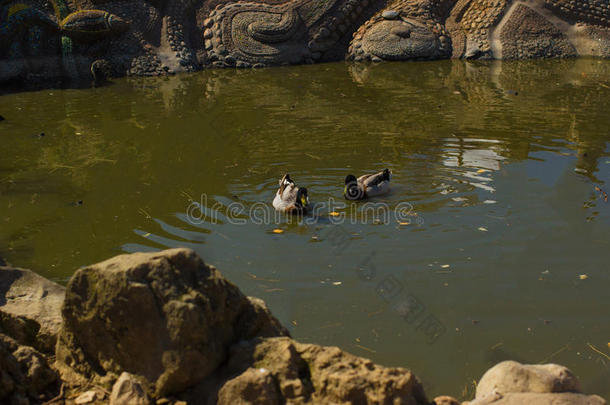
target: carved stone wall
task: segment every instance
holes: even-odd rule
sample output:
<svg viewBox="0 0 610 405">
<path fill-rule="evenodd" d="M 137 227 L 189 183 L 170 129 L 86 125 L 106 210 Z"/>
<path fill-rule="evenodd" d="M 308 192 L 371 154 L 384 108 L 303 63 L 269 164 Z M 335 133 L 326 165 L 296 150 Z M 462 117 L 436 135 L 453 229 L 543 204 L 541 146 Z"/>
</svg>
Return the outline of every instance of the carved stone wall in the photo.
<svg viewBox="0 0 610 405">
<path fill-rule="evenodd" d="M 218 67 L 244 68 L 343 60 L 372 62 L 455 58 L 480 59 L 517 59 L 547 57 L 610 56 L 610 0 L 246 0 L 0 0 L 0 86 L 47 85 L 97 81 L 124 75 L 161 75 Z"/>
</svg>

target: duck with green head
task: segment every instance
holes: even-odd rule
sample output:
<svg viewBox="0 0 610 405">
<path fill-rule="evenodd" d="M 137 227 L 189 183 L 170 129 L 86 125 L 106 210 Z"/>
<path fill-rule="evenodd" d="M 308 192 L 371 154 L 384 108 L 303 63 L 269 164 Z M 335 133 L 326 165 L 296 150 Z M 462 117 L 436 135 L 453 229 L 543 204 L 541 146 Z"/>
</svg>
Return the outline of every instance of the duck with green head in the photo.
<svg viewBox="0 0 610 405">
<path fill-rule="evenodd" d="M 376 196 L 387 194 L 390 190 L 391 171 L 387 168 L 379 173 L 364 175 L 357 178 L 351 174 L 345 178 L 344 197 L 348 200 L 360 200 Z"/>
<path fill-rule="evenodd" d="M 297 187 L 288 174 L 286 174 L 279 180 L 279 188 L 273 201 L 273 207 L 279 211 L 289 213 L 305 213 L 309 210 L 310 202 L 309 204 L 308 192 L 305 187 Z"/>
</svg>

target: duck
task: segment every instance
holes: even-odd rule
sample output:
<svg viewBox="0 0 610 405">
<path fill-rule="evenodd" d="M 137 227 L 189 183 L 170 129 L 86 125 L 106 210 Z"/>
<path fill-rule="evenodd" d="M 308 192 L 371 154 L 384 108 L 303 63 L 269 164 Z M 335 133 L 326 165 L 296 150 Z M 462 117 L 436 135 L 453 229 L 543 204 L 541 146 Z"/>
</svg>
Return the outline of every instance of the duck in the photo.
<svg viewBox="0 0 610 405">
<path fill-rule="evenodd" d="M 309 201 L 307 188 L 303 187 L 297 187 L 287 172 L 279 181 L 279 188 L 273 201 L 273 207 L 278 211 L 297 214 L 300 213 L 306 213 L 309 209 Z"/>
<path fill-rule="evenodd" d="M 382 171 L 374 174 L 363 175 L 357 178 L 351 174 L 347 175 L 345 179 L 344 196 L 347 200 L 360 200 L 376 196 L 387 194 L 390 190 L 391 171 L 387 168 Z"/>
</svg>

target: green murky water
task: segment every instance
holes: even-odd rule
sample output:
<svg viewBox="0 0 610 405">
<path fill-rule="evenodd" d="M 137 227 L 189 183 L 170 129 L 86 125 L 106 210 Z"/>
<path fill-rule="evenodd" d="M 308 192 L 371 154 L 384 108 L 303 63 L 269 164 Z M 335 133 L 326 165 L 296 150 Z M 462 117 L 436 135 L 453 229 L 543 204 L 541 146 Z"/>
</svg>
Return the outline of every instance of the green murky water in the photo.
<svg viewBox="0 0 610 405">
<path fill-rule="evenodd" d="M 63 283 L 77 268 L 120 253 L 177 246 L 192 247 L 250 295 L 262 297 L 297 339 L 341 347 L 384 364 L 410 367 L 425 381 L 430 394 L 470 395 L 473 381 L 490 365 L 507 358 L 528 362 L 554 361 L 571 367 L 582 379 L 584 389 L 609 397 L 610 361 L 593 348 L 610 355 L 610 230 L 610 207 L 596 187 L 610 191 L 610 109 L 610 62 L 592 60 L 475 64 L 456 62 L 386 64 L 370 67 L 335 64 L 254 71 L 217 71 L 162 79 L 117 81 L 111 86 L 88 90 L 52 90 L 0 96 L 0 112 L 7 120 L 0 123 L 0 256 Z M 340 206 L 344 175 L 379 170 L 386 166 L 393 170 L 393 193 L 376 201 L 389 215 L 375 219 L 367 205 Z M 299 185 L 306 185 L 321 211 L 303 223 L 267 217 L 278 179 L 287 170 Z M 358 220 L 337 224 L 342 217 L 327 216 L 331 210 Z"/>
</svg>

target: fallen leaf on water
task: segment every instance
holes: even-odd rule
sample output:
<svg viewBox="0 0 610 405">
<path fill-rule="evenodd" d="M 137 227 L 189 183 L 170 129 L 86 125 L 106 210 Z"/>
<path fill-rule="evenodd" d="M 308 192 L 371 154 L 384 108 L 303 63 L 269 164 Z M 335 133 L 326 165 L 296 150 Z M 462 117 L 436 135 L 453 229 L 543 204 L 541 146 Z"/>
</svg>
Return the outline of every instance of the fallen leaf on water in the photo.
<svg viewBox="0 0 610 405">
<path fill-rule="evenodd" d="M 275 229 L 274 228 L 273 233 L 277 234 L 281 234 L 284 233 L 284 230 L 280 229 Z"/>
<path fill-rule="evenodd" d="M 445 265 L 441 265 L 441 268 L 448 268 L 451 266 L 448 264 L 443 264 Z"/>
<path fill-rule="evenodd" d="M 477 171 L 478 175 L 479 174 L 487 172 L 488 171 L 484 169 L 480 169 L 478 170 Z"/>
<path fill-rule="evenodd" d="M 582 275 L 579 275 L 579 279 L 581 280 L 585 280 L 588 279 L 588 275 L 584 274 L 580 274 Z"/>
<path fill-rule="evenodd" d="M 342 284 L 342 282 L 338 281 L 337 282 L 333 282 L 333 285 L 338 286 Z"/>
<path fill-rule="evenodd" d="M 298 324 L 299 323 L 295 320 L 292 320 L 291 323 L 292 325 L 297 326 Z"/>
<path fill-rule="evenodd" d="M 329 213 L 329 215 L 335 217 L 340 215 L 340 213 L 335 211 L 333 211 Z"/>
<path fill-rule="evenodd" d="M 479 227 L 478 230 L 482 232 L 487 232 L 488 230 L 484 227 Z"/>
<path fill-rule="evenodd" d="M 403 226 L 410 225 L 410 222 L 403 222 L 399 221 L 399 223 L 398 221 L 399 225 Z"/>
<path fill-rule="evenodd" d="M 145 233 L 147 234 L 141 235 L 146 238 L 150 236 L 152 234 L 149 233 Z"/>
</svg>

